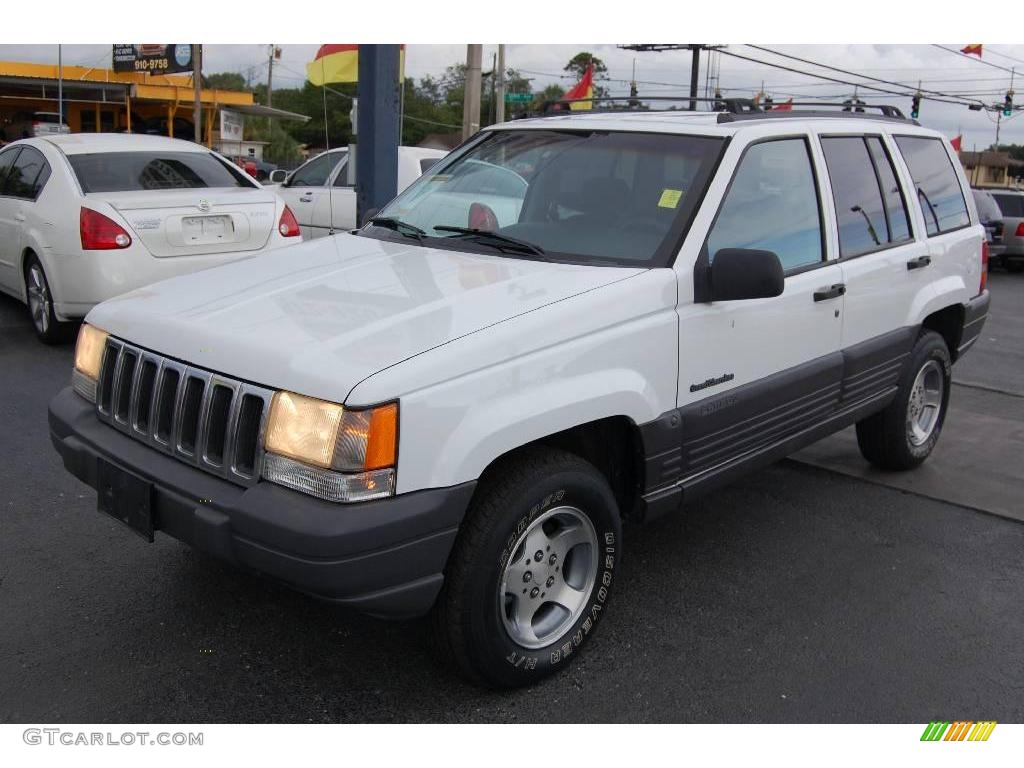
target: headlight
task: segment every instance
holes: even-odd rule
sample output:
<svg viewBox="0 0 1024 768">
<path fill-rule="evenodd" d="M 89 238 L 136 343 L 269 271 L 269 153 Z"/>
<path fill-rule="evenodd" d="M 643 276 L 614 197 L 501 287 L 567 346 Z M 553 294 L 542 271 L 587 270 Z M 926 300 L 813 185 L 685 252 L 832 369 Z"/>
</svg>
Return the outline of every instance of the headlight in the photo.
<svg viewBox="0 0 1024 768">
<path fill-rule="evenodd" d="M 264 478 L 327 500 L 343 502 L 360 501 L 391 495 L 394 491 L 394 470 L 397 446 L 398 405 L 394 403 L 367 409 L 349 410 L 330 402 L 283 391 L 275 394 L 272 400 L 264 444 L 267 453 L 262 472 Z"/>
<path fill-rule="evenodd" d="M 84 323 L 80 329 L 77 339 L 72 384 L 74 390 L 91 402 L 96 402 L 96 389 L 108 334 L 104 331 Z"/>
</svg>

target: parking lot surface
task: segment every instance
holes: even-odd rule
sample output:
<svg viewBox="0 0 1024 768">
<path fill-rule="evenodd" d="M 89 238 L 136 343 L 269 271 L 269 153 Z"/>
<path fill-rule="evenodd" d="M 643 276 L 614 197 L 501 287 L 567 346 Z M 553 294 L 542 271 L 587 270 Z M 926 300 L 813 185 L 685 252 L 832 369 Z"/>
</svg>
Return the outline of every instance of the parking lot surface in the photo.
<svg viewBox="0 0 1024 768">
<path fill-rule="evenodd" d="M 625 557 L 605 624 L 573 668 L 531 689 L 499 694 L 472 688 L 450 674 L 429 649 L 423 622 L 386 623 L 346 612 L 214 561 L 163 535 L 151 546 L 96 511 L 95 493 L 65 473 L 49 442 L 45 404 L 69 379 L 73 346 L 47 348 L 36 342 L 21 305 L 0 296 L 0 626 L 0 722 L 413 721 L 926 722 L 937 719 L 1024 721 L 1024 557 L 1024 524 L 907 491 L 787 460 L 689 506 L 685 515 L 625 531 Z M 1024 278 L 993 273 L 993 313 L 983 338 L 956 372 L 973 408 L 1000 420 L 1000 403 L 1016 403 L 1024 369 Z M 966 493 L 997 480 L 980 463 Z"/>
</svg>

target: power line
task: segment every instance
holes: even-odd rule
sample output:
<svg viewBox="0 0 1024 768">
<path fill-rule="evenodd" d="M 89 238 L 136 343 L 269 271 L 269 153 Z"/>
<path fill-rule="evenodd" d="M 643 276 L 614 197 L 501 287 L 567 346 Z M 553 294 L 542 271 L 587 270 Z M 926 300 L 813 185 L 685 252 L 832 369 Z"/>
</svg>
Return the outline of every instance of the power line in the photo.
<svg viewBox="0 0 1024 768">
<path fill-rule="evenodd" d="M 793 68 L 785 65 L 766 61 L 747 56 L 725 49 L 720 49 L 720 53 L 739 59 L 805 76 L 850 86 L 876 92 L 910 98 L 914 94 L 903 91 L 895 91 L 861 82 L 853 82 Z M 930 95 L 929 100 L 945 103 L 968 106 L 970 102 L 959 100 L 946 99 Z"/>
<path fill-rule="evenodd" d="M 1013 70 L 988 61 L 965 54 L 960 51 L 943 46 L 939 44 L 932 44 L 932 46 L 963 58 L 995 68 L 1012 74 Z"/>
<path fill-rule="evenodd" d="M 821 63 L 784 53 L 760 46 L 747 44 L 747 46 L 764 52 L 810 65 L 826 69 L 850 76 L 857 77 L 884 84 L 912 90 L 914 86 L 904 83 L 882 79 Z M 932 94 L 950 99 L 963 98 L 959 95 L 953 95 L 939 91 L 919 87 L 917 90 L 925 94 Z"/>
</svg>

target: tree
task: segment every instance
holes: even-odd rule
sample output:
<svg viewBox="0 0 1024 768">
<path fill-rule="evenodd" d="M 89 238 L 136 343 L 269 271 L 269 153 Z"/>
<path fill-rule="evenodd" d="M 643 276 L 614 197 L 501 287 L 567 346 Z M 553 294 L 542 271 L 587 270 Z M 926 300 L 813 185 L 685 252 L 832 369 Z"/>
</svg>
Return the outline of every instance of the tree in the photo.
<svg viewBox="0 0 1024 768">
<path fill-rule="evenodd" d="M 204 88 L 236 91 L 243 92 L 248 90 L 245 79 L 240 73 L 234 72 L 224 72 L 201 76 L 202 82 Z"/>
<path fill-rule="evenodd" d="M 574 76 L 576 83 L 581 79 L 589 66 L 593 64 L 594 97 L 603 97 L 608 95 L 608 89 L 597 82 L 607 79 L 607 67 L 601 59 L 586 51 L 576 54 L 562 70 Z"/>
</svg>

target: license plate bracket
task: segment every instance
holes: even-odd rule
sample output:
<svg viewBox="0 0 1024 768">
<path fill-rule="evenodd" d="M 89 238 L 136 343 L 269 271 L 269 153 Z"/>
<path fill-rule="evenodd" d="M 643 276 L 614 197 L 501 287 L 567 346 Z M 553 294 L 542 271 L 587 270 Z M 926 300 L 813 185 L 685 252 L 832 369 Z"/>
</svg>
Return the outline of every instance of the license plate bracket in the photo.
<svg viewBox="0 0 1024 768">
<path fill-rule="evenodd" d="M 148 541 L 153 542 L 156 528 L 152 506 L 153 489 L 152 484 L 98 457 L 97 472 L 97 507 L 99 511 L 109 515 Z"/>
<path fill-rule="evenodd" d="M 222 242 L 231 242 L 234 238 L 234 221 L 230 215 L 212 215 L 210 216 L 191 216 L 182 218 L 182 233 L 186 243 L 192 245 Z"/>
</svg>

